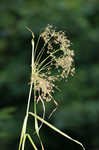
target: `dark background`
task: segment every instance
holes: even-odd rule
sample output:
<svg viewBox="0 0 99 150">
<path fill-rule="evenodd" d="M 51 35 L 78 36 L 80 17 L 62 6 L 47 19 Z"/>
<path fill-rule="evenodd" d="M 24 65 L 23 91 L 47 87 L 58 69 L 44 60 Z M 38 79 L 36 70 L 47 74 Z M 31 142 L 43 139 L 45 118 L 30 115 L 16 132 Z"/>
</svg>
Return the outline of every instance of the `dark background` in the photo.
<svg viewBox="0 0 99 150">
<path fill-rule="evenodd" d="M 39 35 L 40 30 L 48 24 L 52 24 L 60 29 L 65 31 L 68 37 L 72 42 L 72 47 L 70 48 L 75 50 L 75 61 L 76 73 L 74 77 L 69 79 L 66 83 L 63 82 L 59 83 L 60 93 L 56 91 L 55 99 L 57 99 L 59 105 L 58 109 L 49 121 L 54 125 L 74 138 L 82 142 L 87 150 L 99 150 L 99 0 L 0 0 L 0 150 L 17 150 L 18 148 L 19 138 L 21 130 L 23 120 L 25 113 L 29 89 L 30 71 L 31 47 L 31 34 L 26 30 L 25 26 L 28 26 L 35 33 L 36 37 Z M 78 145 L 66 139 L 48 128 L 44 125 L 41 130 L 41 136 L 46 149 L 51 150 L 67 149 L 74 150 L 74 149 L 78 150 L 82 149 Z M 48 103 L 46 106 L 46 116 L 50 113 L 53 108 L 53 104 Z M 27 149 L 32 150 L 32 148 L 27 142 Z M 39 106 L 37 111 L 41 112 L 42 110 L 41 106 Z M 34 122 L 30 120 L 31 124 L 31 129 Z"/>
</svg>

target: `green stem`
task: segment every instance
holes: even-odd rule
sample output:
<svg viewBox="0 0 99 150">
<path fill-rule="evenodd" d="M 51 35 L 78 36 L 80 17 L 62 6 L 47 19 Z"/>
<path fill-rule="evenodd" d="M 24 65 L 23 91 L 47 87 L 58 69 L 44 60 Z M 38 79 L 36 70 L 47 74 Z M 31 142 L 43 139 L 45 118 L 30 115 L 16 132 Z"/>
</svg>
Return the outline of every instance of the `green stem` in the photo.
<svg viewBox="0 0 99 150">
<path fill-rule="evenodd" d="M 29 134 L 26 134 L 26 135 L 31 143 L 35 150 L 38 150 L 36 146 L 31 137 Z"/>
<path fill-rule="evenodd" d="M 35 113 L 30 112 L 28 113 L 42 122 L 49 127 L 60 134 L 72 141 L 80 145 L 83 149 L 84 150 L 85 150 L 85 149 L 82 143 L 72 138 L 65 133 L 55 127 L 43 119 L 37 115 L 33 114 Z"/>
<path fill-rule="evenodd" d="M 32 75 L 34 71 L 35 73 L 35 69 L 34 60 L 34 39 L 32 39 L 31 43 L 32 41 L 32 60 L 31 64 L 32 68 Z"/>
<path fill-rule="evenodd" d="M 28 100 L 27 109 L 26 114 L 28 114 L 29 110 L 30 102 L 32 90 L 33 85 L 32 84 L 31 82 L 30 88 Z"/>
<path fill-rule="evenodd" d="M 35 84 L 37 83 L 34 83 L 34 114 L 36 115 L 37 114 L 36 107 L 36 97 Z M 38 124 L 37 118 L 35 116 L 35 128 L 37 135 L 39 135 Z"/>
</svg>

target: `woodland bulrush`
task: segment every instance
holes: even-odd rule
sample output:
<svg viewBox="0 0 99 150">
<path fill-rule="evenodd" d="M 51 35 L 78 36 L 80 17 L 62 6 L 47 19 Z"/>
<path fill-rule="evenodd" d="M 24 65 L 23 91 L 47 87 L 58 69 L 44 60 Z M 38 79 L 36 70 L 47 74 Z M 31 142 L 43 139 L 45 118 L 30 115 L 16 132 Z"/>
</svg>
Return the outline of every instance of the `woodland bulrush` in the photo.
<svg viewBox="0 0 99 150">
<path fill-rule="evenodd" d="M 28 138 L 32 145 L 35 150 L 39 150 L 38 149 L 34 142 L 29 133 L 27 133 L 27 124 L 29 115 L 33 116 L 35 120 L 34 119 L 35 132 L 37 135 L 41 145 L 42 150 L 44 150 L 44 147 L 41 140 L 40 136 L 39 131 L 43 123 L 57 132 L 69 139 L 77 143 L 82 146 L 83 150 L 84 149 L 83 145 L 79 142 L 78 141 L 73 139 L 66 134 L 61 131 L 46 121 L 44 120 L 45 114 L 45 102 L 53 101 L 53 105 L 54 103 L 57 108 L 57 104 L 58 105 L 56 101 L 53 97 L 53 95 L 55 88 L 59 88 L 55 85 L 55 81 L 65 79 L 67 80 L 68 76 L 71 75 L 73 76 L 75 72 L 75 69 L 73 65 L 74 59 L 73 60 L 74 55 L 74 51 L 70 49 L 70 44 L 71 46 L 70 40 L 68 40 L 64 32 L 62 31 L 58 31 L 50 25 L 48 25 L 45 29 L 39 36 L 39 37 L 37 42 L 35 46 L 34 37 L 34 33 L 30 30 L 32 29 L 27 28 L 32 34 L 32 52 L 31 71 L 30 86 L 30 90 L 28 100 L 27 109 L 24 121 L 20 139 L 19 150 L 24 150 L 26 138 Z M 43 109 L 43 116 L 42 118 L 37 115 L 37 109 L 36 111 L 37 103 L 40 101 L 42 103 Z M 34 94 L 34 108 L 33 112 L 30 112 L 30 105 L 31 95 L 32 91 Z M 41 40 L 43 44 L 43 45 L 40 50 L 39 48 L 39 44 Z M 41 121 L 41 125 L 39 127 L 38 123 L 38 119 L 39 120 Z M 51 116 L 52 114 L 56 109 L 49 115 Z"/>
</svg>

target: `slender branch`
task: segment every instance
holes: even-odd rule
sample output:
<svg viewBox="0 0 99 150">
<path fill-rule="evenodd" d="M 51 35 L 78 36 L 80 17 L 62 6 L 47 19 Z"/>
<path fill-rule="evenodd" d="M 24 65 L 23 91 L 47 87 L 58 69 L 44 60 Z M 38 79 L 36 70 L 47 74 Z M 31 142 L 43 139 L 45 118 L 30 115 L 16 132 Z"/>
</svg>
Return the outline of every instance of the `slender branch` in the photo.
<svg viewBox="0 0 99 150">
<path fill-rule="evenodd" d="M 53 36 L 51 36 L 49 40 L 45 43 L 44 44 L 39 53 L 37 57 L 35 62 L 38 63 L 39 63 L 40 60 L 43 54 L 45 47 L 51 39 Z"/>
<path fill-rule="evenodd" d="M 49 55 L 47 56 L 49 57 L 47 57 L 39 64 L 38 69 L 51 57 L 53 57 L 51 56 L 59 51 L 61 50 L 59 49 L 57 49 L 57 50 L 53 52 Z"/>
</svg>

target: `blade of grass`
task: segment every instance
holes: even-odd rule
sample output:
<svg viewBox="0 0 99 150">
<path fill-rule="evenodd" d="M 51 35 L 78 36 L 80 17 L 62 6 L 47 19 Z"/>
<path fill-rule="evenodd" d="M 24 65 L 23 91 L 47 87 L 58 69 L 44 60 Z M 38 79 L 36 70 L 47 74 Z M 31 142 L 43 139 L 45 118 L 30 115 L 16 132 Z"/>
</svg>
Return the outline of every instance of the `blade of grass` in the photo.
<svg viewBox="0 0 99 150">
<path fill-rule="evenodd" d="M 22 149 L 23 150 L 24 150 L 26 138 L 26 133 L 23 137 Z"/>
<path fill-rule="evenodd" d="M 30 142 L 34 148 L 36 150 L 38 150 L 36 146 L 31 137 L 29 134 L 26 134 L 26 135 L 28 138 Z"/>
<path fill-rule="evenodd" d="M 23 144 L 24 137 L 26 130 L 27 123 L 28 115 L 26 115 L 24 119 L 22 130 L 20 140 L 19 146 L 18 150 L 22 149 L 21 148 L 22 142 Z"/>
<path fill-rule="evenodd" d="M 49 127 L 60 134 L 72 141 L 80 145 L 83 149 L 84 150 L 85 150 L 85 149 L 82 143 L 72 138 L 65 133 L 55 127 L 40 117 L 31 112 L 28 113 L 42 122 Z"/>
</svg>

